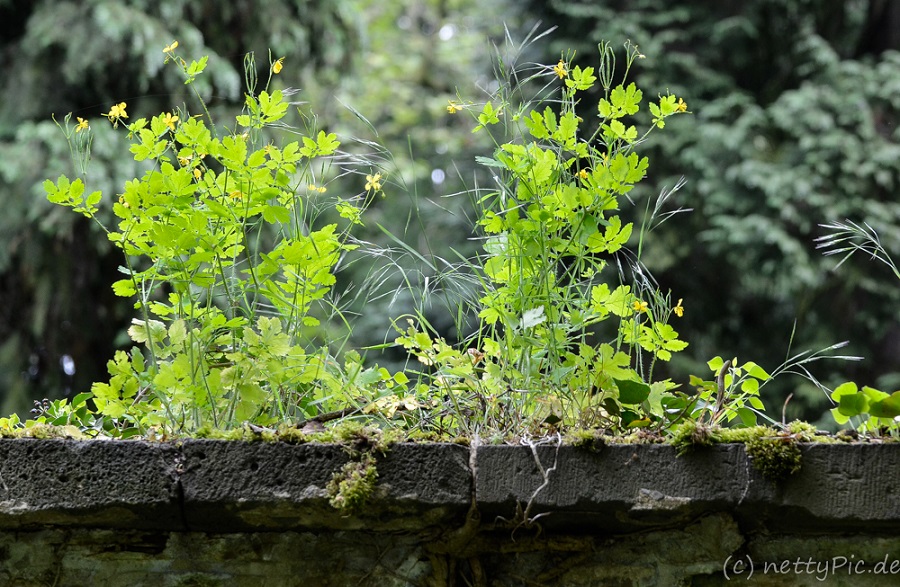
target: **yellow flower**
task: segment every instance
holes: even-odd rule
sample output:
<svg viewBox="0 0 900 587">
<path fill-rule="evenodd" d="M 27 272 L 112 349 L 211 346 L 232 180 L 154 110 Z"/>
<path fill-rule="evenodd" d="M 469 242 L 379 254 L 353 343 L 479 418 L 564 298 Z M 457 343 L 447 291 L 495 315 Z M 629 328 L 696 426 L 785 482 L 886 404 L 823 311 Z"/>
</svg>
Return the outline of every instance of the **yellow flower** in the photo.
<svg viewBox="0 0 900 587">
<path fill-rule="evenodd" d="M 183 167 L 184 167 L 188 166 L 192 158 L 192 156 L 179 156 L 178 158 L 179 164 Z"/>
<path fill-rule="evenodd" d="M 589 176 L 589 173 L 587 169 L 582 169 L 578 172 L 577 176 L 582 180 L 587 180 Z"/>
<path fill-rule="evenodd" d="M 365 188 L 367 191 L 372 190 L 376 191 L 381 189 L 381 181 L 382 177 L 380 173 L 376 173 L 375 175 L 366 175 L 366 181 Z"/>
<path fill-rule="evenodd" d="M 683 299 L 679 298 L 677 305 L 673 308 L 674 313 L 679 317 L 682 317 L 684 312 L 684 307 L 683 309 L 682 303 Z"/>
<path fill-rule="evenodd" d="M 311 183 L 306 187 L 310 191 L 314 191 L 320 193 L 325 193 L 328 189 L 324 186 L 318 186 L 315 184 Z"/>
<path fill-rule="evenodd" d="M 679 98 L 678 101 L 676 108 L 676 112 L 686 112 L 687 110 L 687 106 L 685 101 L 681 98 Z"/>
<path fill-rule="evenodd" d="M 77 117 L 77 121 L 78 123 L 76 127 L 75 128 L 76 133 L 81 131 L 83 130 L 87 130 L 90 128 L 88 123 L 89 122 L 84 119 L 80 117 Z"/>
<path fill-rule="evenodd" d="M 633 310 L 636 312 L 644 312 L 648 310 L 648 302 L 639 300 L 635 300 L 632 305 Z"/>
<path fill-rule="evenodd" d="M 282 71 L 283 67 L 283 64 L 285 57 L 282 57 L 275 61 L 272 65 L 272 70 L 274 74 L 278 74 Z"/>
<path fill-rule="evenodd" d="M 462 110 L 462 106 L 459 104 L 451 100 L 446 108 L 448 113 L 450 114 L 454 114 L 459 111 Z"/>
<path fill-rule="evenodd" d="M 164 123 L 168 126 L 170 130 L 175 131 L 175 124 L 180 118 L 176 115 L 173 116 L 171 113 L 166 113 L 164 119 Z"/>
<path fill-rule="evenodd" d="M 553 69 L 554 73 L 561 79 L 567 77 L 568 73 L 567 68 L 566 70 L 566 65 L 563 60 L 559 60 L 557 64 Z"/>
<path fill-rule="evenodd" d="M 128 118 L 126 111 L 126 102 L 122 102 L 112 106 L 108 113 L 102 113 L 102 115 L 107 117 L 112 124 L 117 128 L 118 122 L 122 119 Z"/>
<path fill-rule="evenodd" d="M 200 169 L 198 168 L 194 168 L 193 170 L 193 174 L 196 180 L 200 180 L 202 173 Z"/>
<path fill-rule="evenodd" d="M 170 53 L 174 51 L 178 46 L 179 44 L 177 40 L 174 40 L 171 44 L 166 46 L 163 51 L 165 53 Z"/>
</svg>

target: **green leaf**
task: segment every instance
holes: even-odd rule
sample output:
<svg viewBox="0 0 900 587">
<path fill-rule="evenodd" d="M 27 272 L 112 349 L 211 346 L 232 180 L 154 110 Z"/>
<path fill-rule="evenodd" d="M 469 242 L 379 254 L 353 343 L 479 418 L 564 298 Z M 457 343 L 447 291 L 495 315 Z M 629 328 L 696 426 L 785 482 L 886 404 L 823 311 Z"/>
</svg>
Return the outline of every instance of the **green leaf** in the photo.
<svg viewBox="0 0 900 587">
<path fill-rule="evenodd" d="M 193 82 L 197 75 L 198 75 L 204 71 L 207 65 L 208 60 L 208 56 L 204 56 L 198 61 L 192 61 L 187 70 L 187 78 L 184 83 L 187 85 Z"/>
<path fill-rule="evenodd" d="M 594 71 L 594 67 L 587 67 L 583 69 L 579 66 L 575 66 L 570 73 L 569 77 L 565 81 L 565 85 L 569 88 L 573 88 L 581 91 L 590 89 L 593 85 L 597 78 L 593 75 Z"/>
<path fill-rule="evenodd" d="M 744 407 L 739 407 L 736 411 L 737 415 L 745 427 L 751 427 L 757 425 L 757 416 L 755 412 L 748 408 Z"/>
<path fill-rule="evenodd" d="M 561 116 L 559 127 L 553 134 L 553 138 L 557 141 L 562 144 L 568 149 L 574 148 L 577 139 L 578 123 L 578 118 L 574 112 L 567 112 Z"/>
<path fill-rule="evenodd" d="M 487 102 L 478 116 L 479 125 L 474 128 L 472 132 L 474 133 L 479 131 L 488 125 L 499 123 L 499 110 L 495 111 L 491 102 Z"/>
<path fill-rule="evenodd" d="M 145 361 L 142 351 L 137 347 L 133 347 L 131 353 L 132 361 L 132 365 L 135 373 L 143 373 L 145 369 Z M 76 398 L 77 401 L 77 395 Z"/>
<path fill-rule="evenodd" d="M 80 205 L 85 188 L 81 179 L 77 179 L 71 183 L 66 176 L 61 175 L 55 185 L 50 180 L 46 180 L 43 185 L 49 201 L 53 203 L 70 206 Z"/>
<path fill-rule="evenodd" d="M 259 167 L 265 164 L 266 157 L 266 153 L 264 149 L 260 149 L 255 151 L 248 157 L 247 161 L 247 165 L 251 167 Z"/>
<path fill-rule="evenodd" d="M 713 372 L 717 374 L 721 369 L 725 362 L 721 356 L 716 356 L 707 362 L 707 364 L 711 370 Z"/>
<path fill-rule="evenodd" d="M 752 378 L 747 378 L 742 382 L 741 386 L 741 390 L 745 393 L 754 394 L 754 395 L 759 393 L 759 380 Z"/>
<path fill-rule="evenodd" d="M 136 292 L 133 281 L 129 279 L 116 280 L 112 285 L 112 288 L 115 295 L 121 297 L 129 297 L 134 296 Z"/>
<path fill-rule="evenodd" d="M 336 138 L 337 134 L 333 133 L 327 134 L 323 131 L 319 131 L 316 140 L 318 151 L 320 155 L 329 155 L 335 152 L 341 143 Z"/>
<path fill-rule="evenodd" d="M 870 403 L 869 408 L 869 414 L 874 417 L 892 419 L 900 415 L 900 391 L 895 391 L 889 396 L 881 400 Z"/>
<path fill-rule="evenodd" d="M 268 205 L 263 208 L 263 219 L 270 224 L 280 223 L 285 224 L 289 223 L 291 217 L 290 210 L 283 206 L 275 205 Z"/>
<path fill-rule="evenodd" d="M 694 375 L 689 375 L 689 384 L 693 387 L 708 391 L 713 391 L 716 387 L 716 383 L 712 381 L 704 380 L 701 378 Z"/>
<path fill-rule="evenodd" d="M 870 402 L 880 401 L 888 398 L 889 394 L 868 386 L 864 386 L 861 391 L 866 397 Z"/>
<path fill-rule="evenodd" d="M 239 421 L 248 420 L 254 416 L 259 409 L 260 405 L 266 400 L 266 392 L 256 383 L 250 384 L 241 384 L 238 386 L 239 392 L 239 400 L 235 412 L 235 418 Z"/>
<path fill-rule="evenodd" d="M 215 154 L 226 167 L 233 170 L 240 170 L 244 166 L 247 154 L 247 146 L 241 135 L 235 136 L 225 136 L 220 143 L 220 147 Z"/>
<path fill-rule="evenodd" d="M 263 123 L 271 123 L 283 118 L 286 113 L 289 106 L 283 99 L 283 95 L 282 91 L 278 90 L 269 95 L 267 91 L 262 91 L 259 96 L 259 108 Z"/>
<path fill-rule="evenodd" d="M 649 384 L 629 380 L 613 379 L 619 391 L 619 402 L 623 404 L 639 404 L 648 398 L 651 388 Z"/>
<path fill-rule="evenodd" d="M 85 404 L 88 400 L 92 398 L 92 394 L 87 392 L 83 392 L 76 395 L 72 400 L 71 404 L 73 408 L 77 409 L 81 406 Z"/>
<path fill-rule="evenodd" d="M 205 204 L 212 213 L 221 218 L 231 218 L 232 214 L 231 210 L 226 206 L 211 198 L 204 200 Z"/>
<path fill-rule="evenodd" d="M 771 378 L 770 376 L 764 369 L 754 362 L 748 361 L 740 368 L 747 372 L 751 376 L 761 381 L 765 381 Z"/>
<path fill-rule="evenodd" d="M 608 378 L 608 380 L 619 379 L 625 380 L 629 377 L 635 376 L 634 370 L 630 368 L 631 359 L 628 355 L 620 351 L 616 351 L 610 344 L 604 343 L 599 346 L 599 352 L 595 358 L 593 363 L 593 367 L 599 376 Z"/>
<path fill-rule="evenodd" d="M 604 238 L 607 244 L 605 248 L 606 252 L 613 253 L 619 250 L 626 244 L 632 233 L 632 223 L 627 223 L 623 227 L 619 216 L 614 216 L 609 219 L 608 224 L 604 232 Z"/>
<path fill-rule="evenodd" d="M 613 105 L 621 111 L 628 115 L 633 115 L 639 111 L 639 105 L 642 99 L 642 91 L 636 88 L 635 83 L 631 82 L 626 89 L 620 85 L 613 89 L 610 97 Z"/>
<path fill-rule="evenodd" d="M 605 315 L 609 312 L 606 306 L 607 301 L 610 296 L 609 286 L 605 283 L 601 283 L 591 288 L 591 310 L 598 314 Z"/>
<path fill-rule="evenodd" d="M 620 285 L 610 294 L 606 302 L 605 306 L 608 311 L 618 316 L 623 317 L 629 316 L 633 314 L 633 310 L 631 304 L 633 297 L 631 294 L 630 286 L 624 285 Z"/>
<path fill-rule="evenodd" d="M 280 320 L 276 318 L 271 318 L 263 316 L 259 318 L 257 325 L 261 334 L 261 345 L 273 356 L 283 357 L 287 355 L 290 350 L 290 338 L 287 334 L 282 332 L 282 325 Z"/>
<path fill-rule="evenodd" d="M 653 422 L 648 418 L 644 417 L 642 418 L 636 418 L 628 421 L 625 427 L 628 429 L 641 428 L 650 426 Z"/>
<path fill-rule="evenodd" d="M 500 313 L 495 308 L 489 307 L 485 307 L 480 311 L 478 315 L 480 319 L 484 320 L 485 324 L 491 325 L 495 324 L 500 317 Z"/>
<path fill-rule="evenodd" d="M 666 117 L 675 113 L 678 108 L 675 95 L 660 96 L 659 107 L 652 103 L 650 105 L 651 112 L 658 117 Z"/>
<path fill-rule="evenodd" d="M 862 393 L 856 393 L 852 394 L 844 394 L 840 396 L 839 404 L 837 409 L 843 416 L 854 417 L 866 412 L 868 408 L 868 398 Z"/>
<path fill-rule="evenodd" d="M 842 413 L 838 408 L 834 408 L 830 410 L 830 411 L 836 423 L 840 425 L 846 424 L 850 418 Z"/>
<path fill-rule="evenodd" d="M 181 319 L 173 321 L 168 330 L 168 334 L 171 345 L 182 345 L 187 336 L 187 331 L 185 321 Z"/>
<path fill-rule="evenodd" d="M 852 395 L 857 393 L 858 389 L 857 385 L 853 382 L 845 382 L 834 389 L 831 395 L 831 399 L 839 403 L 841 397 L 845 395 Z"/>
<path fill-rule="evenodd" d="M 539 139 L 549 138 L 550 135 L 544 120 L 549 116 L 555 119 L 555 115 L 548 106 L 543 117 L 538 111 L 531 111 L 529 116 L 524 117 L 523 121 L 526 127 L 532 136 Z"/>
</svg>

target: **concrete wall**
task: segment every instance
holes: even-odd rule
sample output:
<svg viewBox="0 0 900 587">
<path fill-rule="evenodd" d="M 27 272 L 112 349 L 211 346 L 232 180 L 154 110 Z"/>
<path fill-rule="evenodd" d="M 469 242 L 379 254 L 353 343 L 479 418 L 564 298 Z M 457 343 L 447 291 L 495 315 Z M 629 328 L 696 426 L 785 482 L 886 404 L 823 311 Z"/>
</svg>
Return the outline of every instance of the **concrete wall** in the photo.
<svg viewBox="0 0 900 587">
<path fill-rule="evenodd" d="M 355 512 L 340 511 L 329 504 L 329 481 L 351 459 L 341 446 L 199 440 L 170 443 L 0 439 L 0 586 L 324 586 L 329 585 L 416 586 L 584 586 L 765 585 L 900 585 L 900 444 L 803 445 L 801 471 L 784 480 L 768 480 L 755 470 L 742 445 L 720 445 L 676 457 L 673 447 L 661 445 L 608 445 L 595 452 L 576 447 L 482 446 L 474 448 L 445 444 L 398 444 L 376 458 L 378 480 L 368 501 Z"/>
</svg>

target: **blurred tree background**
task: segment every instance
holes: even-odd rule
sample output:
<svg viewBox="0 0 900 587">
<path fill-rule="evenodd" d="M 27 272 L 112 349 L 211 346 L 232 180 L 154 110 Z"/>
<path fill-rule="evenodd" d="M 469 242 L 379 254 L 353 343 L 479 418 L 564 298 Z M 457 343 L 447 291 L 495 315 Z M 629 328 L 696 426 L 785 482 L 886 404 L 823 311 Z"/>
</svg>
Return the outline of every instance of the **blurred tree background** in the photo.
<svg viewBox="0 0 900 587">
<path fill-rule="evenodd" d="M 847 218 L 872 224 L 889 250 L 900 251 L 900 129 L 900 7 L 886 0 L 764 0 L 666 3 L 661 0 L 533 0 L 529 2 L 460 0 L 294 0 L 215 2 L 210 0 L 36 1 L 0 0 L 0 202 L 0 394 L 3 412 L 26 412 L 34 399 L 76 393 L 105 378 L 105 361 L 124 343 L 132 308 L 108 289 L 122 260 L 96 226 L 46 202 L 40 182 L 74 170 L 65 139 L 53 121 L 69 112 L 91 121 L 95 139 L 87 183 L 110 199 L 139 169 L 123 155 L 124 137 L 99 116 L 115 103 L 126 101 L 131 119 L 181 107 L 198 110 L 175 69 L 163 66 L 163 47 L 177 39 L 186 58 L 211 57 L 199 89 L 215 114 L 236 113 L 242 102 L 244 54 L 253 51 L 264 80 L 269 55 L 286 58 L 277 85 L 300 89 L 297 99 L 309 103 L 321 126 L 339 134 L 359 174 L 372 158 L 386 166 L 385 198 L 375 203 L 358 238 L 372 243 L 375 254 L 352 260 L 340 278 L 354 326 L 353 345 L 373 345 L 391 339 L 390 319 L 419 310 L 451 340 L 465 321 L 454 314 L 470 287 L 464 272 L 448 276 L 448 269 L 478 250 L 471 237 L 471 202 L 464 189 L 491 184 L 475 167 L 474 156 L 490 152 L 486 137 L 470 133 L 470 119 L 445 111 L 449 100 L 480 101 L 492 87 L 495 46 L 506 59 L 504 24 L 512 41 L 521 42 L 533 27 L 559 29 L 520 50 L 519 61 L 554 64 L 566 49 L 576 49 L 576 63 L 594 65 L 597 43 L 605 39 L 619 47 L 629 38 L 646 56 L 631 73 L 648 96 L 671 91 L 684 98 L 694 115 L 678 117 L 642 148 L 651 158 L 650 176 L 634 194 L 633 218 L 639 221 L 647 203 L 684 176 L 688 183 L 673 195 L 668 208 L 692 208 L 654 229 L 642 257 L 662 285 L 687 307 L 677 329 L 692 345 L 670 365 L 668 375 L 684 383 L 688 373 L 706 375 L 705 361 L 715 355 L 756 361 L 770 370 L 784 359 L 796 320 L 792 351 L 816 349 L 844 340 L 866 361 L 818 363 L 814 373 L 829 385 L 848 378 L 892 392 L 900 386 L 900 285 L 885 267 L 860 256 L 831 272 L 837 260 L 814 250 L 819 224 Z M 786 415 L 816 420 L 827 408 L 822 393 L 794 378 L 764 398 L 775 416 L 788 392 L 796 393 Z M 358 174 L 334 177 L 328 190 L 360 191 Z M 596 112 L 585 98 L 585 120 Z"/>
</svg>

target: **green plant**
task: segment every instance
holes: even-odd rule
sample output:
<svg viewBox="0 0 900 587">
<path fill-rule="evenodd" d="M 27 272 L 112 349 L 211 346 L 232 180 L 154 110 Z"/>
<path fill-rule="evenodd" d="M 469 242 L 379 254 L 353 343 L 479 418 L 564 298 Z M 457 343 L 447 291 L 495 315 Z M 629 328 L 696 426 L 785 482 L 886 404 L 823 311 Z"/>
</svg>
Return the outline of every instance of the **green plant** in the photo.
<svg viewBox="0 0 900 587">
<path fill-rule="evenodd" d="M 670 424 L 664 401 L 686 401 L 671 393 L 676 386 L 670 381 L 653 382 L 653 366 L 688 346 L 669 323 L 670 316 L 684 312 L 680 301 L 674 307 L 649 278 L 639 259 L 644 232 L 638 233 L 638 253 L 629 255 L 626 246 L 632 238 L 633 227 L 617 215 L 621 200 L 644 178 L 649 162 L 637 153 L 638 146 L 653 129 L 663 128 L 668 117 L 687 111 L 685 102 L 668 94 L 649 104 L 652 125 L 639 133 L 634 117 L 643 104 L 643 93 L 632 83 L 613 83 L 616 54 L 608 44 L 602 44 L 598 68 L 573 66 L 565 55 L 554 67 L 541 67 L 524 81 L 500 59 L 500 69 L 511 77 L 483 104 L 452 101 L 448 112 L 469 111 L 477 123 L 472 132 L 489 132 L 496 147 L 492 157 L 478 158 L 493 173 L 498 190 L 479 195 L 477 202 L 484 254 L 468 265 L 481 281 L 483 292 L 476 306 L 481 328 L 460 349 L 435 336 L 423 321 L 399 329 L 398 342 L 428 368 L 418 373 L 423 389 L 436 388 L 445 397 L 437 427 L 469 433 L 481 430 L 527 429 L 544 425 L 599 427 L 620 431 L 633 427 L 664 426 Z M 605 96 L 597 102 L 598 131 L 585 136 L 576 109 L 584 92 L 599 83 Z M 527 83 L 537 82 L 559 94 L 553 101 L 539 93 L 534 99 L 521 98 Z M 624 76 L 640 54 L 635 46 L 627 43 Z"/>
<path fill-rule="evenodd" d="M 643 88 L 667 87 L 677 95 L 685 95 L 703 120 L 679 116 L 641 148 L 651 161 L 651 176 L 637 188 L 645 193 L 687 177 L 692 213 L 660 227 L 645 248 L 645 262 L 661 282 L 691 303 L 679 332 L 690 333 L 690 352 L 676 354 L 665 374 L 679 381 L 704 372 L 704 361 L 716 355 L 747 357 L 768 368 L 784 360 L 783 348 L 772 344 L 773 336 L 787 335 L 796 319 L 796 348 L 820 348 L 834 341 L 851 339 L 855 353 L 875 360 L 816 373 L 832 387 L 846 377 L 889 391 L 900 388 L 900 355 L 889 352 L 896 333 L 900 290 L 876 263 L 845 264 L 839 274 L 828 271 L 834 263 L 817 253 L 811 241 L 821 233 L 816 220 L 867 219 L 898 260 L 900 201 L 895 195 L 900 173 L 900 135 L 894 132 L 900 113 L 900 81 L 893 73 L 900 63 L 900 52 L 872 31 L 886 30 L 898 7 L 892 3 L 810 0 L 801 11 L 790 0 L 750 0 L 736 13 L 728 3 L 644 1 L 610 3 L 559 0 L 533 3 L 544 21 L 560 25 L 550 42 L 550 51 L 572 48 L 583 58 L 603 39 L 630 38 L 649 56 L 634 73 L 634 81 Z M 796 385 L 789 377 L 767 384 L 760 397 L 767 407 L 777 407 L 790 392 L 794 394 L 788 410 L 793 417 L 830 420 L 830 402 L 815 385 Z"/>
<path fill-rule="evenodd" d="M 742 426 L 755 426 L 757 422 L 756 415 L 764 412 L 765 408 L 759 396 L 759 389 L 772 378 L 763 368 L 750 360 L 738 368 L 736 359 L 724 361 L 720 356 L 716 356 L 707 363 L 716 377 L 714 381 L 708 381 L 692 375 L 689 383 L 697 388 L 699 397 L 694 412 L 701 420 L 708 415 L 709 424 L 716 425 L 725 422 L 731 422 L 738 418 Z"/>
<path fill-rule="evenodd" d="M 890 394 L 865 385 L 860 390 L 855 382 L 845 382 L 835 388 L 829 398 L 837 405 L 830 410 L 834 419 L 840 426 L 852 422 L 860 432 L 877 433 L 886 431 L 895 437 L 900 437 L 900 389 Z M 889 267 L 895 276 L 900 280 L 900 270 L 881 240 L 876 230 L 867 223 L 860 224 L 848 221 L 819 225 L 830 232 L 816 239 L 818 249 L 822 249 L 825 256 L 844 255 L 834 268 L 835 270 L 857 252 L 861 252 Z"/>
<path fill-rule="evenodd" d="M 725 423 L 743 427 L 757 426 L 757 416 L 774 425 L 778 422 L 765 412 L 765 407 L 760 397 L 760 391 L 777 377 L 789 374 L 800 376 L 827 394 L 827 388 L 818 381 L 807 368 L 809 364 L 825 359 L 834 359 L 848 361 L 858 361 L 862 357 L 847 355 L 835 355 L 830 353 L 846 346 L 848 342 L 841 342 L 814 352 L 808 350 L 790 356 L 769 373 L 753 361 L 749 361 L 738 367 L 736 359 L 724 360 L 718 355 L 706 363 L 715 375 L 715 380 L 705 380 L 691 374 L 690 383 L 698 391 L 694 399 L 685 407 L 685 411 L 691 411 L 691 417 L 701 421 L 706 419 L 713 427 Z M 789 394 L 784 405 L 791 399 Z M 782 426 L 786 425 L 782 416 Z"/>
<path fill-rule="evenodd" d="M 478 159 L 494 175 L 496 190 L 476 193 L 483 254 L 455 266 L 482 288 L 471 304 L 480 322 L 474 334 L 458 345 L 446 341 L 420 313 L 395 319 L 396 343 L 422 365 L 395 373 L 371 364 L 325 326 L 332 319 L 352 329 L 331 292 L 342 257 L 358 247 L 350 234 L 384 183 L 382 172 L 368 166 L 362 193 L 349 199 L 324 196 L 341 143 L 301 109 L 304 132 L 282 125 L 291 106 L 284 92 L 268 90 L 283 61 L 269 59 L 269 83 L 257 93 L 254 58 L 248 55 L 246 108 L 235 120 L 238 130 L 227 134 L 212 122 L 210 113 L 168 112 L 127 124 L 127 104 L 117 103 L 105 115 L 114 126 L 126 125 L 134 159 L 149 164 L 143 176 L 128 182 L 112 208 L 119 224 L 111 230 L 99 220 L 100 191 L 86 194 L 83 179 L 46 181 L 48 199 L 98 222 L 125 255 L 124 278 L 112 284 L 116 295 L 135 299 L 138 315 L 128 333 L 138 346 L 117 353 L 108 364 L 110 378 L 72 400 L 43 405 L 35 423 L 74 426 L 88 434 L 164 436 L 189 432 L 215 436 L 218 429 L 273 440 L 286 424 L 315 425 L 354 418 L 418 434 L 446 437 L 483 435 L 493 441 L 565 428 L 599 429 L 616 436 L 633 430 L 668 431 L 702 444 L 724 422 L 751 428 L 765 409 L 758 392 L 776 375 L 792 371 L 813 379 L 804 365 L 824 357 L 823 352 L 793 356 L 770 374 L 751 361 L 739 366 L 718 356 L 708 363 L 717 380 L 690 379 L 698 393 L 681 392 L 671 380 L 654 380 L 654 368 L 687 346 L 669 322 L 684 313 L 683 301 L 661 291 L 642 261 L 645 240 L 671 191 L 663 193 L 638 230 L 620 217 L 620 207 L 645 176 L 650 162 L 637 152 L 642 142 L 671 117 L 688 111 L 684 101 L 669 93 L 648 104 L 648 128 L 638 131 L 643 92 L 626 78 L 640 51 L 626 43 L 624 80 L 615 84 L 616 54 L 608 44 L 600 45 L 598 68 L 572 66 L 572 55 L 564 55 L 555 66 L 539 67 L 525 78 L 501 58 L 499 66 L 509 79 L 484 103 L 451 102 L 448 113 L 471 112 L 478 132 L 489 134 L 495 146 L 492 156 Z M 334 480 L 334 497 L 366 493 L 374 482 L 374 466 L 358 459 Z M 75 153 L 86 162 L 90 146 L 89 123 L 80 119 L 72 131 L 69 116 L 62 125 Z M 588 91 L 598 85 L 604 96 L 596 103 L 597 128 L 587 135 L 577 110 Z M 164 50 L 192 87 L 207 61 L 187 62 L 177 56 L 175 42 Z M 279 129 L 301 137 L 278 147 Z M 3 419 L 0 429 L 12 430 L 29 424 Z M 524 92 L 536 83 L 540 88 L 528 99 Z M 305 428 L 290 438 L 305 440 Z"/>
<path fill-rule="evenodd" d="M 855 382 L 846 382 L 837 386 L 829 396 L 837 406 L 831 409 L 831 413 L 834 419 L 839 425 L 854 424 L 859 432 L 876 433 L 886 432 L 895 437 L 900 437 L 900 389 L 890 394 L 865 385 L 860 390 Z"/>
<path fill-rule="evenodd" d="M 245 111 L 235 119 L 237 130 L 221 135 L 203 104 L 204 115 L 168 112 L 126 124 L 134 160 L 150 164 L 143 176 L 128 182 L 112 208 L 119 224 L 113 229 L 102 226 L 110 241 L 125 253 L 124 277 L 112 284 L 116 295 L 135 299 L 138 315 L 128 333 L 137 345 L 128 352 L 119 350 L 108 364 L 110 380 L 93 384 L 91 394 L 100 428 L 111 434 L 177 433 L 207 427 L 229 429 L 248 421 L 259 425 L 302 419 L 357 401 L 355 378 L 361 372 L 359 356 L 349 355 L 342 366 L 322 339 L 321 318 L 343 317 L 328 297 L 341 256 L 356 247 L 349 240 L 349 231 L 381 188 L 381 174 L 368 174 L 364 193 L 350 198 L 328 198 L 324 196 L 339 143 L 335 134 L 316 128 L 314 118 L 302 112 L 306 133 L 282 125 L 291 105 L 283 91 L 257 90 L 254 58 L 248 54 Z M 45 182 L 49 200 L 99 222 L 100 191 L 85 195 L 84 181 L 61 176 L 56 182 Z M 165 48 L 166 59 L 179 67 L 190 87 L 205 69 L 206 58 L 188 63 L 176 55 L 177 42 Z M 114 126 L 127 123 L 127 105 L 119 102 L 106 115 Z M 275 128 L 285 128 L 301 138 L 276 147 Z M 387 375 L 374 368 L 377 375 L 365 383 L 372 391 Z M 85 121 L 79 121 L 74 136 L 92 132 Z M 271 61 L 269 80 L 280 71 L 282 61 Z M 80 139 L 74 146 L 83 150 L 91 143 Z M 340 337 L 331 346 L 340 348 Z"/>
</svg>

